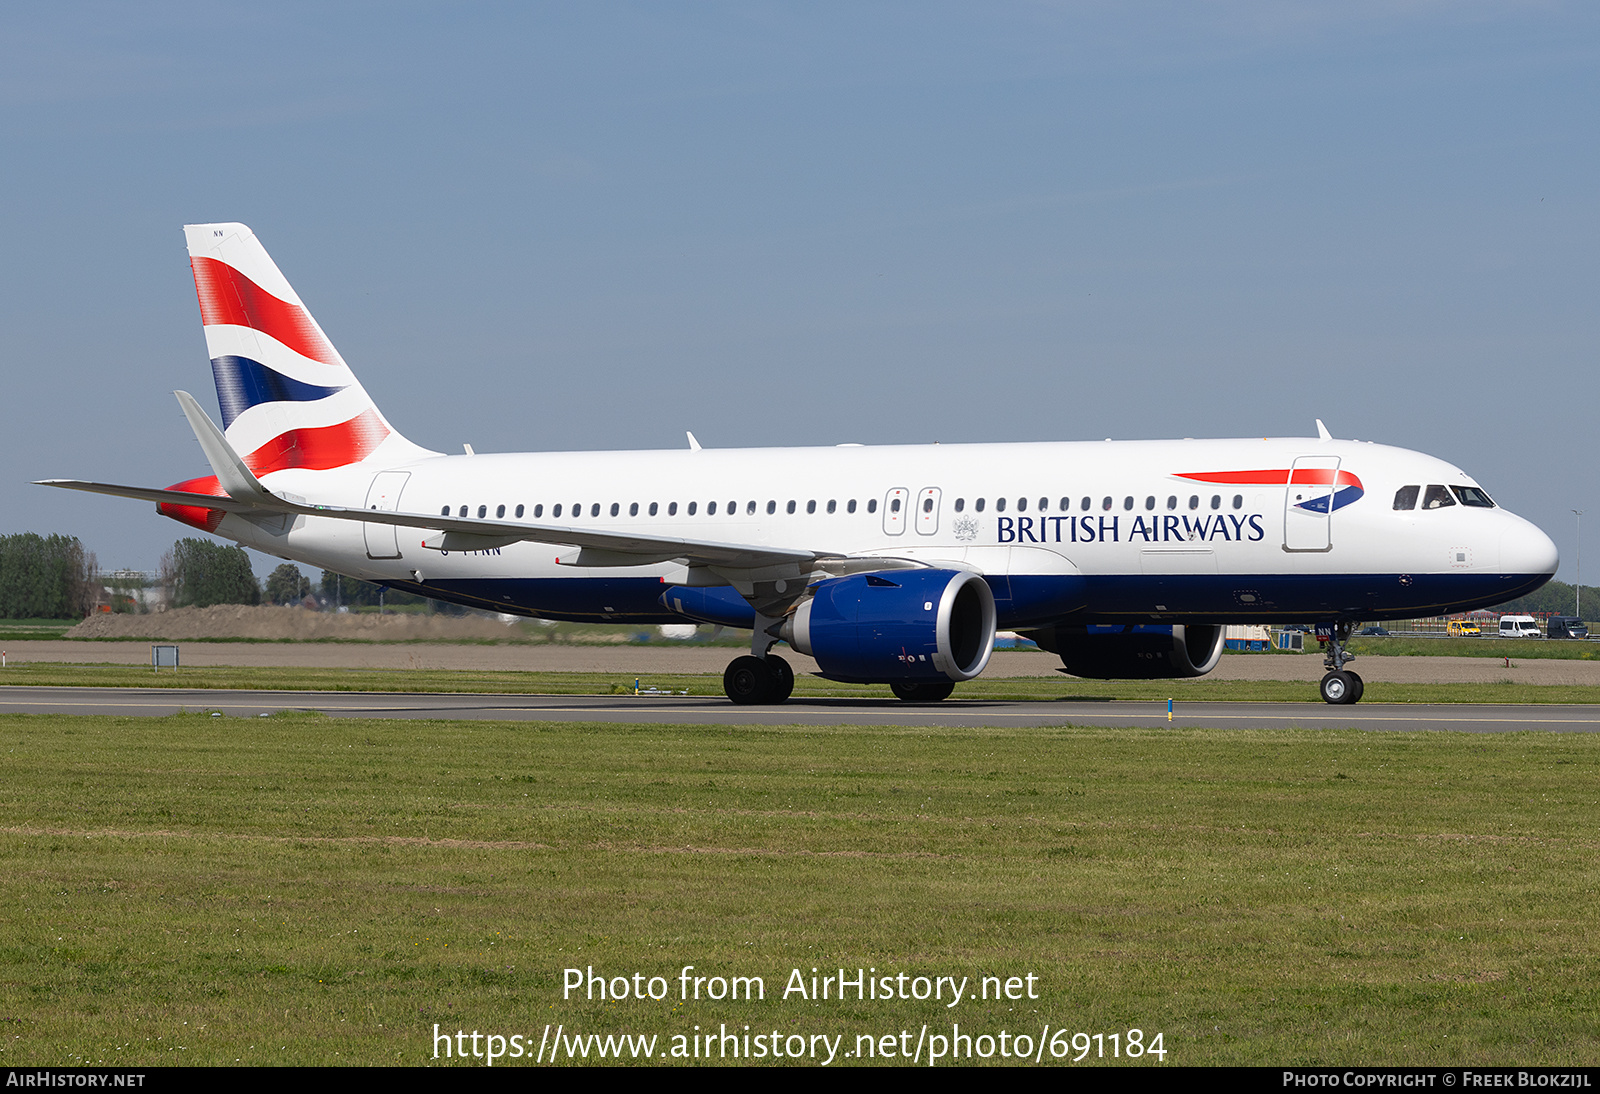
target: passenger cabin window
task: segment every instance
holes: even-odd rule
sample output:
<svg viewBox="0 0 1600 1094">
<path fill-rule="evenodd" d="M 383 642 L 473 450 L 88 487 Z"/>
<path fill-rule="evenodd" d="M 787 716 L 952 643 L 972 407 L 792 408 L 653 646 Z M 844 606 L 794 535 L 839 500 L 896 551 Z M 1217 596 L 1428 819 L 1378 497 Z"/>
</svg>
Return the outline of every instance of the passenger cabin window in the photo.
<svg viewBox="0 0 1600 1094">
<path fill-rule="evenodd" d="M 982 498 L 977 498 L 974 504 L 975 512 L 984 512 L 986 501 Z"/>
<path fill-rule="evenodd" d="M 669 503 L 667 512 L 669 516 L 676 516 L 678 509 L 678 504 L 676 501 Z"/>
<path fill-rule="evenodd" d="M 515 510 L 515 517 L 520 520 L 524 515 L 525 510 L 523 504 L 518 504 Z"/>
<path fill-rule="evenodd" d="M 833 515 L 836 512 L 837 504 L 836 500 L 830 499 L 827 503 L 826 512 Z"/>
<path fill-rule="evenodd" d="M 652 517 L 656 516 L 658 513 L 658 503 L 653 501 L 649 504 L 648 511 L 648 515 Z"/>
<path fill-rule="evenodd" d="M 1153 496 L 1147 496 L 1144 507 L 1147 511 L 1155 509 L 1156 502 L 1156 498 Z"/>
<path fill-rule="evenodd" d="M 1070 498 L 1066 497 L 1059 498 L 1059 509 L 1064 512 L 1070 510 Z"/>
<path fill-rule="evenodd" d="M 1211 498 L 1210 507 L 1213 510 L 1220 509 L 1222 500 L 1220 495 L 1215 495 Z"/>
<path fill-rule="evenodd" d="M 468 507 L 464 505 L 459 507 L 458 517 L 465 518 L 468 514 Z"/>
<path fill-rule="evenodd" d="M 449 516 L 450 511 L 450 507 L 447 505 L 441 509 L 441 515 L 445 516 Z"/>
<path fill-rule="evenodd" d="M 688 516 L 692 516 L 696 515 L 697 507 L 697 502 L 692 501 L 688 504 L 686 512 Z"/>
<path fill-rule="evenodd" d="M 553 518 L 560 518 L 564 507 L 560 504 L 556 504 L 553 508 L 552 513 Z"/>
<path fill-rule="evenodd" d="M 1232 500 L 1232 508 L 1236 510 L 1241 509 L 1243 505 L 1243 495 L 1235 495 Z"/>
<path fill-rule="evenodd" d="M 1169 496 L 1166 503 L 1166 508 L 1169 510 L 1175 510 L 1178 505 L 1178 498 L 1175 496 Z"/>
<path fill-rule="evenodd" d="M 1113 505 L 1113 498 L 1109 496 L 1103 497 L 1102 506 L 1103 510 L 1108 511 L 1112 509 Z"/>
<path fill-rule="evenodd" d="M 776 500 L 768 500 L 766 507 L 766 511 L 769 516 L 776 513 Z"/>
<path fill-rule="evenodd" d="M 786 505 L 786 513 L 793 515 L 796 511 L 796 502 L 793 500 L 789 500 Z"/>
<path fill-rule="evenodd" d="M 714 501 L 709 502 L 706 510 L 708 516 L 716 516 L 718 503 Z"/>
<path fill-rule="evenodd" d="M 533 510 L 533 515 L 536 519 L 543 517 L 543 508 L 542 504 L 536 504 Z"/>
<path fill-rule="evenodd" d="M 1019 512 L 1026 511 L 1028 503 L 1028 499 L 1025 497 L 1017 499 L 1017 508 Z"/>
<path fill-rule="evenodd" d="M 1463 505 L 1469 507 L 1494 508 L 1495 504 L 1484 491 L 1479 488 L 1470 486 L 1452 486 L 1452 490 Z"/>
<path fill-rule="evenodd" d="M 816 510 L 816 502 L 814 499 L 807 502 L 806 511 L 809 514 L 814 514 Z M 893 503 L 895 511 L 899 511 L 900 503 L 897 498 Z"/>
<path fill-rule="evenodd" d="M 479 505 L 477 512 L 477 516 L 481 519 L 487 517 L 487 507 L 484 505 Z"/>
<path fill-rule="evenodd" d="M 924 499 L 923 506 L 923 513 L 931 513 L 933 510 L 933 499 L 930 497 Z M 832 504 L 831 501 L 829 511 L 832 512 Z"/>
<path fill-rule="evenodd" d="M 850 499 L 847 503 L 847 512 L 853 514 L 856 510 L 856 499 Z"/>
<path fill-rule="evenodd" d="M 1081 499 L 1081 504 L 1080 508 L 1084 511 L 1089 511 L 1092 507 L 1092 499 L 1086 496 Z"/>
<path fill-rule="evenodd" d="M 1128 511 L 1131 511 L 1134 507 L 1135 499 L 1131 496 L 1126 496 L 1124 500 L 1123 508 Z"/>
<path fill-rule="evenodd" d="M 1195 510 L 1199 508 L 1200 500 L 1198 496 L 1191 496 L 1188 501 L 1188 508 L 1191 510 Z"/>
<path fill-rule="evenodd" d="M 877 500 L 875 499 L 869 499 L 867 503 L 867 511 L 870 515 L 876 512 L 877 504 Z M 982 504 L 980 500 L 979 507 L 981 509 Z"/>
<path fill-rule="evenodd" d="M 635 502 L 630 503 L 629 512 L 629 516 L 637 516 L 639 509 L 639 503 Z"/>
<path fill-rule="evenodd" d="M 591 507 L 591 517 L 598 517 L 600 513 L 600 503 L 593 503 Z M 613 515 L 615 515 L 615 506 L 613 506 Z"/>
<path fill-rule="evenodd" d="M 611 517 L 617 517 L 620 512 L 620 507 L 619 503 L 613 502 L 610 506 L 609 512 Z"/>
<path fill-rule="evenodd" d="M 1452 506 L 1456 504 L 1448 489 L 1442 485 L 1429 485 L 1426 489 L 1423 499 L 1422 508 L 1428 510 Z"/>
<path fill-rule="evenodd" d="M 996 512 L 1005 512 L 1007 505 L 1007 499 L 1003 497 L 996 499 Z"/>
<path fill-rule="evenodd" d="M 757 508 L 757 501 L 752 500 L 747 503 L 746 509 L 747 515 L 755 515 Z"/>
<path fill-rule="evenodd" d="M 496 514 L 496 518 L 499 519 L 504 517 L 506 509 L 505 505 L 502 504 L 497 506 Z"/>
</svg>

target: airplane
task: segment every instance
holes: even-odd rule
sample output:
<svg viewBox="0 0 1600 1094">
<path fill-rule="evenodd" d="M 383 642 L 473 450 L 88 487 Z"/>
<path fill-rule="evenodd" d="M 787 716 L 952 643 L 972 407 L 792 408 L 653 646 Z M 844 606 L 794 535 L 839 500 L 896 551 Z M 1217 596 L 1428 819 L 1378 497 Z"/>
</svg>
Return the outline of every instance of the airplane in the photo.
<svg viewBox="0 0 1600 1094">
<path fill-rule="evenodd" d="M 723 690 L 737 704 L 783 703 L 794 688 L 794 671 L 772 648 L 780 641 L 813 658 L 826 679 L 887 685 L 904 701 L 940 701 L 987 667 L 998 630 L 1016 631 L 1061 659 L 1063 672 L 1086 678 L 1195 678 L 1218 665 L 1227 624 L 1317 623 L 1328 639 L 1320 695 L 1329 704 L 1358 702 L 1365 688 L 1345 644 L 1355 623 L 1415 618 L 1491 606 L 1536 590 L 1555 574 L 1558 551 L 1541 529 L 1498 506 L 1466 472 L 1428 455 L 1367 442 L 1335 440 L 1318 419 L 1318 437 L 706 450 L 689 433 L 685 450 L 445 455 L 410 442 L 384 417 L 248 226 L 222 222 L 184 227 L 221 416 L 220 429 L 186 391 L 174 393 L 213 471 L 161 490 L 80 480 L 45 480 L 43 484 L 155 502 L 159 514 L 272 555 L 460 605 L 545 619 L 642 624 L 697 622 L 751 630 L 751 650 L 726 667 Z"/>
</svg>

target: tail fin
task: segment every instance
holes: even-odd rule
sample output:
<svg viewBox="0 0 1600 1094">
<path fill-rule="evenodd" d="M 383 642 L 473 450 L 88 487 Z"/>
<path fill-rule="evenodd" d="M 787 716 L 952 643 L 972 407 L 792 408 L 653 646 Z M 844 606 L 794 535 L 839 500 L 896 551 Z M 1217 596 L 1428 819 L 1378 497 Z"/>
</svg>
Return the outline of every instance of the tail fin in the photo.
<svg viewBox="0 0 1600 1094">
<path fill-rule="evenodd" d="M 403 438 L 389 425 L 253 233 L 241 223 L 184 226 L 226 439 L 256 476 L 290 468 L 322 470 L 363 462 L 398 463 L 429 453 Z"/>
</svg>

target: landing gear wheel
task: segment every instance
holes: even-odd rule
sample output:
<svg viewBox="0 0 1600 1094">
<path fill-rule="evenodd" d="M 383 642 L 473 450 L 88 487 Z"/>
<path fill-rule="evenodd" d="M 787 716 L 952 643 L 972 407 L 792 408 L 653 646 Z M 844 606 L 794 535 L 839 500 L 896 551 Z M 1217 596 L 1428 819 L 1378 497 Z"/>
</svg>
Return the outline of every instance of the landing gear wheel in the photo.
<svg viewBox="0 0 1600 1094">
<path fill-rule="evenodd" d="M 1320 688 L 1322 697 L 1326 703 L 1337 705 L 1346 705 L 1354 703 L 1360 697 L 1360 679 L 1350 672 L 1339 670 L 1327 673 L 1321 680 Z"/>
<path fill-rule="evenodd" d="M 1353 697 L 1348 702 L 1355 703 L 1361 701 L 1364 693 L 1364 682 L 1360 676 L 1353 671 L 1346 670 L 1346 674 L 1350 677 L 1353 683 L 1354 693 Z"/>
<path fill-rule="evenodd" d="M 890 686 L 893 693 L 901 700 L 913 702 L 934 702 L 944 700 L 952 694 L 955 686 L 954 681 L 941 680 L 937 681 L 912 681 L 892 682 Z"/>
<path fill-rule="evenodd" d="M 772 676 L 773 686 L 767 701 L 774 704 L 786 702 L 791 696 L 795 681 L 794 673 L 790 665 L 780 657 L 769 654 L 765 661 Z"/>
<path fill-rule="evenodd" d="M 740 705 L 753 705 L 767 702 L 774 690 L 774 675 L 765 660 L 747 655 L 735 659 L 726 669 L 724 675 L 724 690 L 730 701 Z"/>
</svg>

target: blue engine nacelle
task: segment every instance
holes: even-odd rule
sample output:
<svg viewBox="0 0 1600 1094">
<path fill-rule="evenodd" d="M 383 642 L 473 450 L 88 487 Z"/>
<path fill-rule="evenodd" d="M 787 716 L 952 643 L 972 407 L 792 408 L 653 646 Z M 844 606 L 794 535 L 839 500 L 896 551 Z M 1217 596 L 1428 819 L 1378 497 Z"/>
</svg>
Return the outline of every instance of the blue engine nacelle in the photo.
<svg viewBox="0 0 1600 1094">
<path fill-rule="evenodd" d="M 1196 677 L 1206 674 L 1216 666 L 1221 656 L 1226 628 L 1219 625 L 1064 625 L 1023 633 L 1045 650 L 1059 655 L 1068 674 L 1095 679 L 1155 679 Z"/>
<path fill-rule="evenodd" d="M 985 668 L 993 648 L 996 620 L 995 600 L 987 583 L 977 574 L 947 570 L 898 570 L 890 572 L 858 575 L 821 582 L 785 622 L 780 634 L 795 649 L 816 659 L 824 677 L 843 682 L 866 683 L 973 679 Z"/>
</svg>

